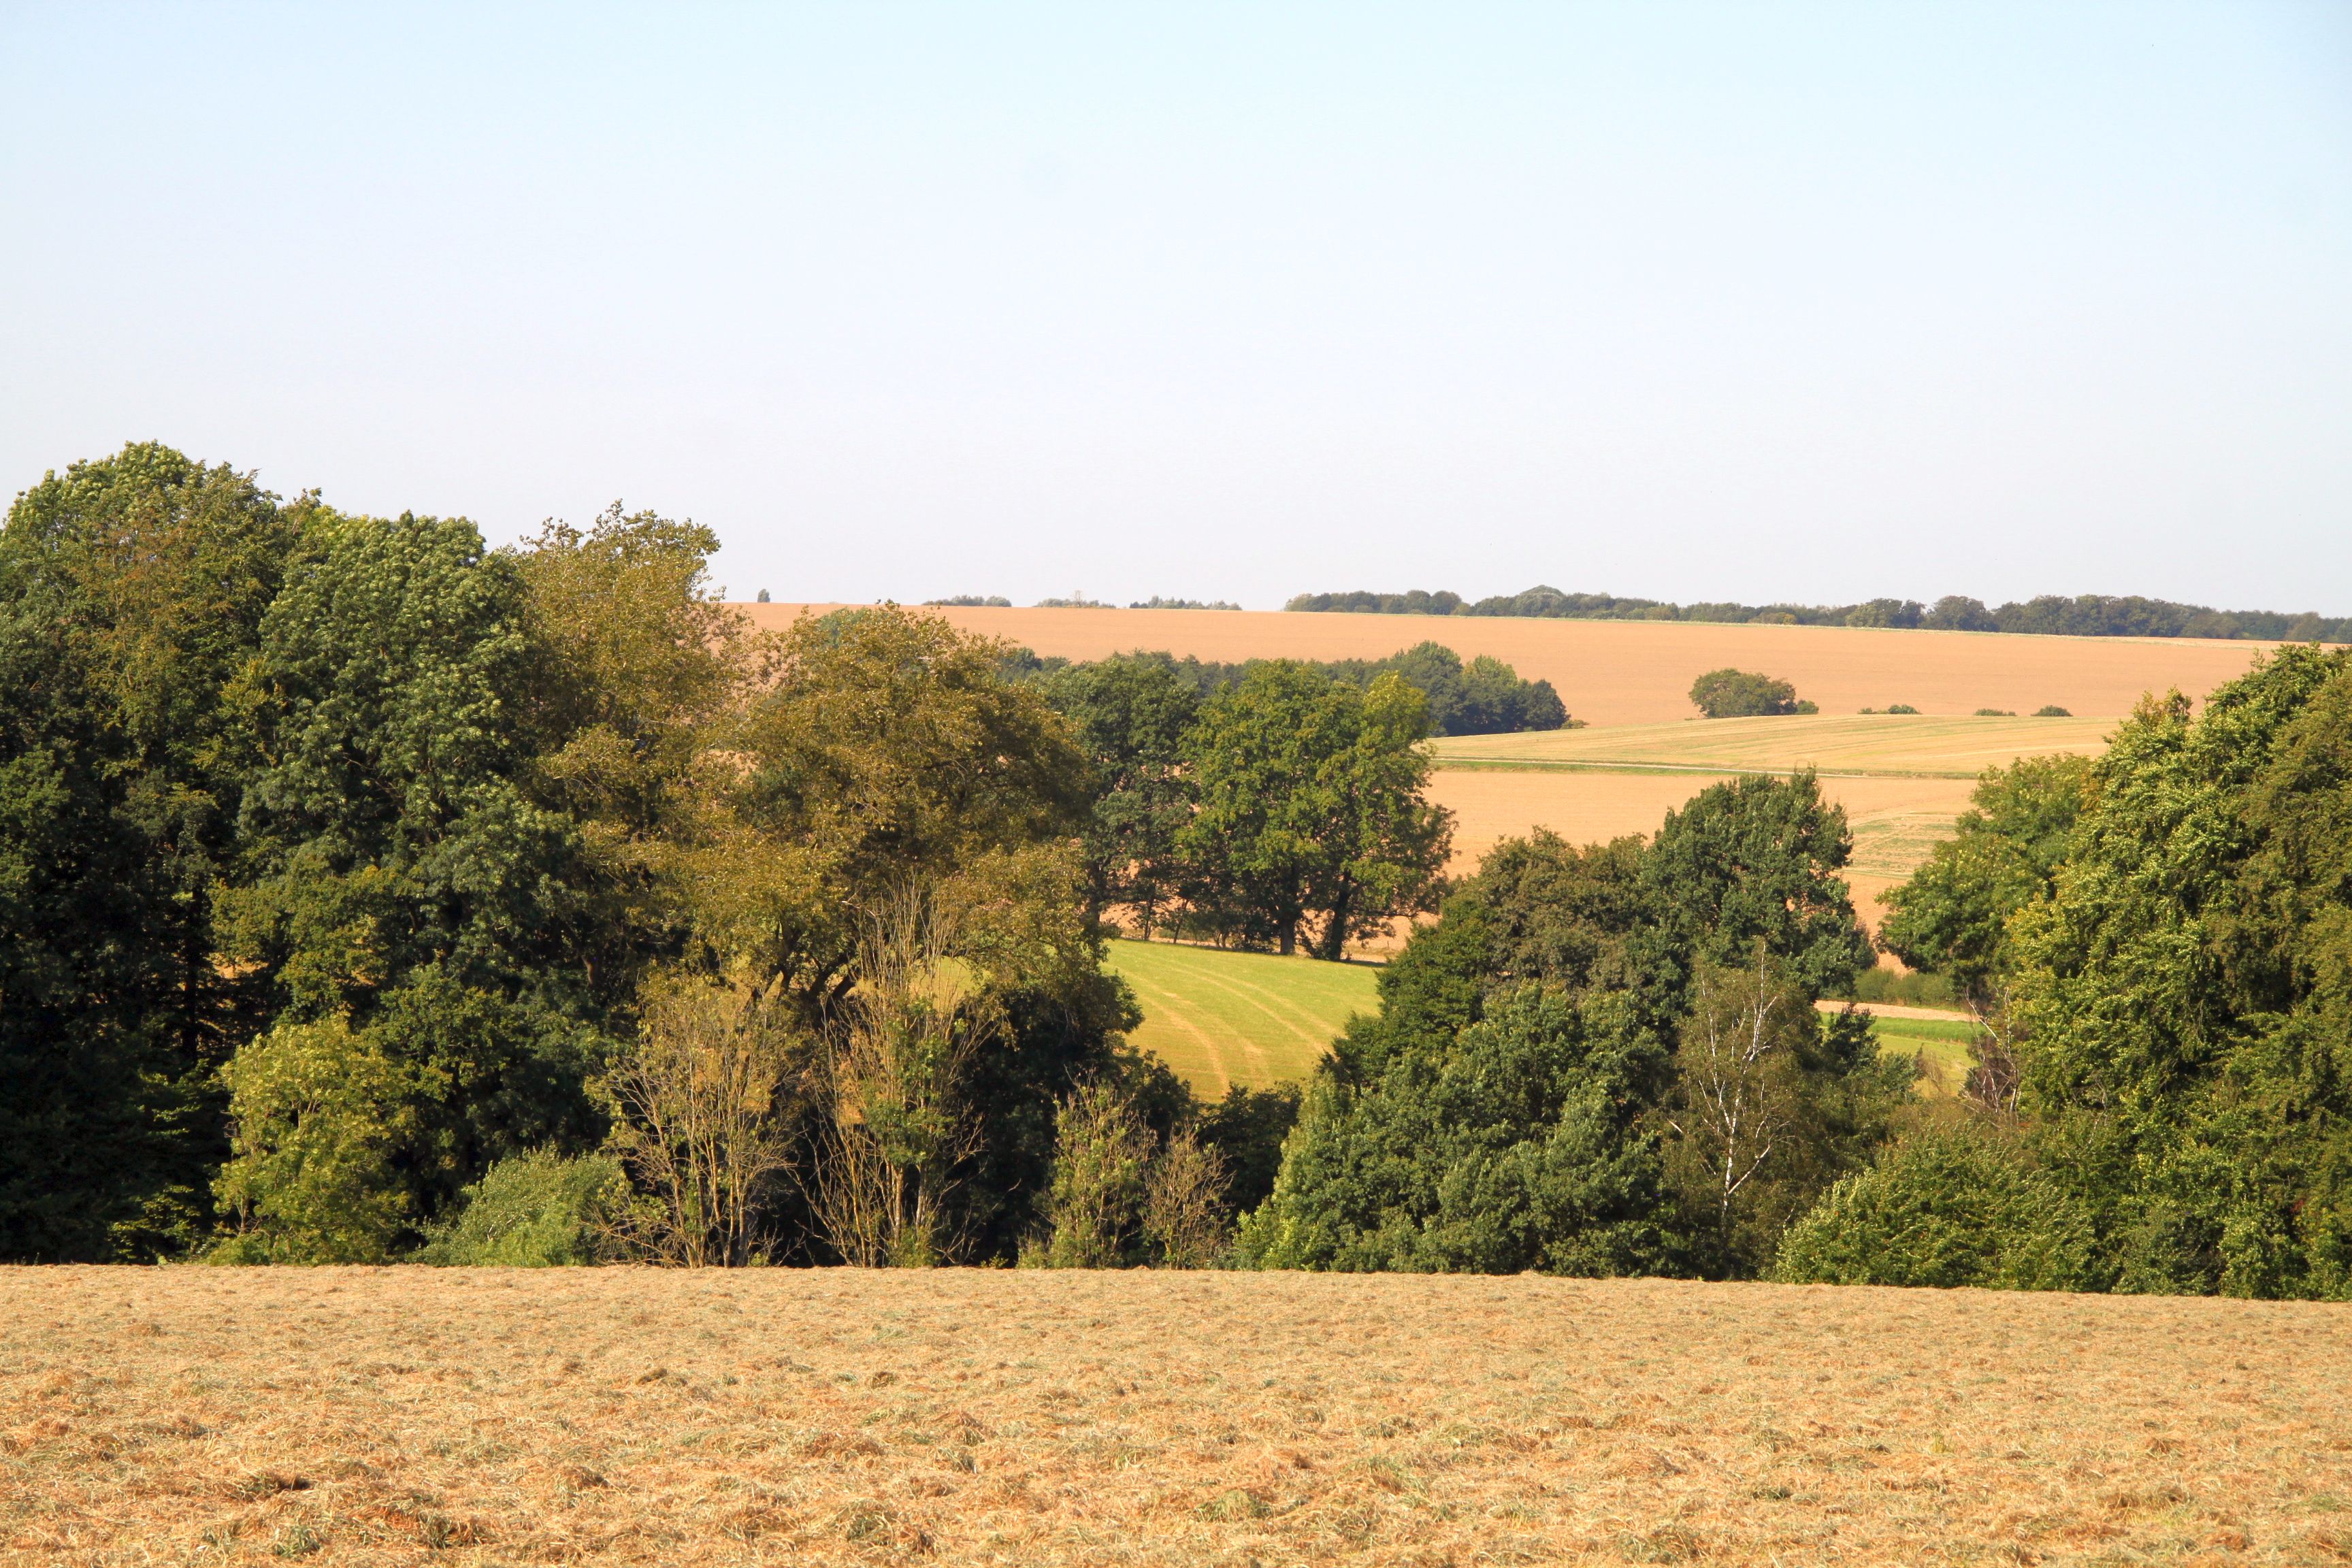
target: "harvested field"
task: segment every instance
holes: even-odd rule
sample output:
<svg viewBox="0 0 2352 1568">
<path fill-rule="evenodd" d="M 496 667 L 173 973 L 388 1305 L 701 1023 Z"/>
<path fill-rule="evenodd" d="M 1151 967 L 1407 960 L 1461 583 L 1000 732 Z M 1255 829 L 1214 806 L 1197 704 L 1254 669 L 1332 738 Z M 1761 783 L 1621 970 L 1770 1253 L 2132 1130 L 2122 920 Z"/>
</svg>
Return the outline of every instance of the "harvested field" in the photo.
<svg viewBox="0 0 2352 1568">
<path fill-rule="evenodd" d="M 1574 843 L 1602 841 L 1626 834 L 1655 832 L 1666 814 L 1722 776 L 1686 773 L 1527 771 L 1440 768 L 1432 774 L 1429 796 L 1457 815 L 1452 873 L 1466 875 L 1498 840 L 1546 826 Z M 1874 927 L 1880 913 L 1875 896 L 1907 877 L 1967 805 L 1973 784 L 1967 778 L 1833 777 L 1822 780 L 1822 792 L 1846 808 L 1853 830 L 1856 853 L 1847 873 L 1858 910 Z"/>
<path fill-rule="evenodd" d="M 1129 981 L 1145 1015 L 1143 1025 L 1129 1037 L 1135 1045 L 1156 1054 L 1205 1098 L 1219 1099 L 1235 1084 L 1255 1089 L 1307 1079 L 1354 1013 L 1378 1011 L 1375 966 L 1227 951 L 1173 943 L 1114 941 L 1108 944 L 1108 966 Z"/>
<path fill-rule="evenodd" d="M 1084 659 L 1141 647 L 1213 659 L 1381 658 L 1430 638 L 1466 658 L 1489 653 L 1512 664 L 1524 678 L 1550 679 L 1573 715 L 1597 725 L 1664 723 L 1691 717 L 1687 689 L 1698 674 L 1727 665 L 1779 676 L 1832 714 L 1905 702 L 1933 715 L 1965 715 L 1988 707 L 2025 713 L 2052 703 L 2090 719 L 2127 714 L 2143 692 L 2176 687 L 2196 698 L 2243 672 L 2264 644 L 2244 641 L 2060 637 L 1833 627 L 1290 613 L 1097 609 L 952 608 L 935 612 L 969 630 L 1021 643 L 1044 655 Z M 803 610 L 838 605 L 738 605 L 761 626 L 782 626 Z"/>
<path fill-rule="evenodd" d="M 1441 766 L 1708 769 L 1786 772 L 1808 765 L 1826 773 L 1975 778 L 1990 766 L 2008 763 L 2021 756 L 2105 752 L 2113 720 L 1830 715 L 1822 714 L 1442 738 L 1428 743 Z"/>
<path fill-rule="evenodd" d="M 2352 1313 L 2328 1305 L 1538 1279 L 1131 1273 L 335 1269 L 174 1269 L 21 1268 L 0 1273 L 0 1561 L 52 1564 L 502 1563 L 1132 1564 L 1594 1563 L 2332 1563 L 2352 1552 Z"/>
</svg>

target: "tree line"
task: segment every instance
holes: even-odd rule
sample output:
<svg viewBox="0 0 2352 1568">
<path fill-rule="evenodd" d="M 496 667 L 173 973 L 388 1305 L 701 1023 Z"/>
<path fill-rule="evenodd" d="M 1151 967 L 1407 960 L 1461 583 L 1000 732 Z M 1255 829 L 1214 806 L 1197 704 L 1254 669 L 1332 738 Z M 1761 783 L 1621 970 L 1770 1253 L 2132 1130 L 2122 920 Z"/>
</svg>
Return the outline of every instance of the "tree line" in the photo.
<svg viewBox="0 0 2352 1568">
<path fill-rule="evenodd" d="M 1381 1013 L 1357 1021 L 1309 1089 L 1269 1199 L 1240 1222 L 1238 1255 L 1261 1266 L 1695 1274 L 1807 1281 L 2347 1299 L 2352 1295 L 2352 654 L 2288 647 L 2211 695 L 2199 712 L 2179 694 L 2146 700 L 2102 757 L 2032 758 L 1986 773 L 1956 835 L 1886 900 L 1885 948 L 1953 988 L 1985 1025 L 1962 1095 L 1938 1103 L 1906 1093 L 1914 1064 L 1876 1051 L 1855 1014 L 1813 1007 L 1854 985 L 1869 955 L 1834 873 L 1844 858 L 1843 823 L 1804 780 L 1741 782 L 1703 792 L 1651 838 L 1576 849 L 1543 835 L 1498 847 L 1382 975 Z"/>
<path fill-rule="evenodd" d="M 1988 1026 L 1961 1098 L 1928 1103 L 1858 1011 L 1817 1005 L 1853 992 L 1876 957 L 1843 883 L 1848 825 L 1809 776 L 1743 778 L 1703 790 L 1651 836 L 1580 847 L 1543 833 L 1501 845 L 1456 887 L 1442 880 L 1448 824 L 1424 797 L 1429 698 L 1391 668 L 1363 682 L 1276 660 L 1202 689 L 1164 654 L 1054 668 L 894 606 L 845 611 L 761 635 L 708 593 L 706 530 L 620 509 L 497 551 L 462 519 L 353 516 L 151 445 L 48 476 L 16 500 L 0 538 L 0 1255 L 20 1260 L 1028 1264 L 1567 1272 L 2338 1297 L 2351 1294 L 2352 655 L 2289 647 L 2194 708 L 2179 695 L 2146 701 L 2100 759 L 2034 759 L 1988 773 L 1958 831 L 1888 902 L 1885 945 L 1963 995 Z M 1124 1040 L 1139 1015 L 1104 961 L 1105 915 L 1141 909 L 1234 943 L 1332 952 L 1399 912 L 1431 911 L 1305 1090 L 1203 1102 Z"/>
<path fill-rule="evenodd" d="M 1284 606 L 1288 611 L 1843 626 L 2091 637 L 2184 637 L 2352 643 L 2352 616 L 2324 617 L 2315 612 L 2229 611 L 2140 596 L 2045 595 L 1990 607 L 1977 598 L 1949 595 L 1931 604 L 1885 597 L 1848 605 L 1682 604 L 1601 594 L 1570 594 L 1539 584 L 1522 593 L 1468 601 L 1451 592 L 1310 594 L 1296 596 Z"/>
<path fill-rule="evenodd" d="M 149 444 L 51 475 L 16 499 L 0 541 L 0 1256 L 19 1259 L 539 1260 L 625 1255 L 679 1262 L 915 1262 L 1077 1255 L 1087 1205 L 1057 1140 L 1110 1126 L 1139 1162 L 1135 1227 L 1108 1220 L 1122 1255 L 1190 1256 L 1211 1216 L 1253 1202 L 1269 1180 L 1289 1101 L 1244 1094 L 1208 1107 L 1123 1042 L 1134 1003 L 1101 963 L 1105 905 L 1158 872 L 1161 828 L 1178 828 L 1179 891 L 1224 940 L 1325 951 L 1437 895 L 1447 824 L 1421 796 L 1428 699 L 1391 671 L 1356 684 L 1303 666 L 1264 665 L 1204 698 L 1148 658 L 1010 679 L 1013 649 L 892 606 L 841 612 L 763 636 L 709 593 L 708 530 L 621 510 L 496 551 L 463 519 L 356 516 Z"/>
</svg>

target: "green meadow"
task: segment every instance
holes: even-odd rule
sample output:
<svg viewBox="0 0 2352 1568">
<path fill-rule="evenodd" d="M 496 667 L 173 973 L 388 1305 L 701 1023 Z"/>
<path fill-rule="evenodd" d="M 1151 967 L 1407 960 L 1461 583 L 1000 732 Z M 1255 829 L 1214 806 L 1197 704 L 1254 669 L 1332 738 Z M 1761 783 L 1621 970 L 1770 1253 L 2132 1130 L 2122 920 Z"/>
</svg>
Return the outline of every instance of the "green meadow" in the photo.
<svg viewBox="0 0 2352 1568">
<path fill-rule="evenodd" d="M 1173 943 L 1119 940 L 1109 943 L 1109 963 L 1131 985 L 1146 1017 L 1130 1039 L 1156 1054 L 1203 1095 L 1214 1099 L 1234 1085 L 1256 1088 L 1305 1079 L 1354 1013 L 1375 1011 L 1377 965 L 1253 953 Z"/>
</svg>

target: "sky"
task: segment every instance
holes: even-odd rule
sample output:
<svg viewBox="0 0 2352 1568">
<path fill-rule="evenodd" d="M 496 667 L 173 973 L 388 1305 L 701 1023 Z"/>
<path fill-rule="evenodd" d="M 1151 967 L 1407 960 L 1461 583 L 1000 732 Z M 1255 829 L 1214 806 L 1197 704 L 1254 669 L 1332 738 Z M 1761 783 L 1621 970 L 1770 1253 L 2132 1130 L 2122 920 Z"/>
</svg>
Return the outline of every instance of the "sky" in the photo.
<svg viewBox="0 0 2352 1568">
<path fill-rule="evenodd" d="M 0 0 L 0 493 L 133 439 L 157 439 L 353 511 L 465 514 L 499 543 L 620 501 L 708 523 L 724 542 L 715 574 L 737 597 L 911 602 L 955 594 L 1218 598 L 1268 608 L 1302 591 L 1449 588 L 1473 597 L 1528 587 L 1752 603 L 2132 592 L 2230 607 L 2352 614 L 2352 4 L 1727 4 L 596 6 L 30 5 Z"/>
</svg>

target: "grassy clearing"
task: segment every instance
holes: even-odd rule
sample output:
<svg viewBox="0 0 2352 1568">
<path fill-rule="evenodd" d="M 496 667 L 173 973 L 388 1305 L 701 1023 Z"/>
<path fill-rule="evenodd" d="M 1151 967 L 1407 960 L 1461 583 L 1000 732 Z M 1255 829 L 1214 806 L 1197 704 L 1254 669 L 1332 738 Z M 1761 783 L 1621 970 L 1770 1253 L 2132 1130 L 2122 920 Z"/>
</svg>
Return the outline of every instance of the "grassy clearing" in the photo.
<svg viewBox="0 0 2352 1568">
<path fill-rule="evenodd" d="M 1429 744 L 1443 767 L 1664 769 L 1700 771 L 1786 771 L 1810 765 L 1826 773 L 1972 779 L 1986 768 L 2028 755 L 2103 752 L 2113 720 L 2040 719 L 1828 714 L 1823 715 L 1707 721 L 1506 735 L 1442 738 Z"/>
<path fill-rule="evenodd" d="M 2325 1563 L 2352 1552 L 2352 1314 L 2321 1304 L 1537 1279 L 982 1271 L 227 1269 L 0 1270 L 0 1560 L 13 1564 L 492 1563 L 1077 1564 L 1563 1563 Z"/>
<path fill-rule="evenodd" d="M 1948 1098 L 1958 1094 L 1972 1064 L 1969 1046 L 1984 1031 L 1968 1017 L 1933 1018 L 1895 1016 L 1874 1011 L 1872 1029 L 1883 1053 L 1913 1055 L 1921 1066 L 1920 1093 L 1935 1098 Z"/>
<path fill-rule="evenodd" d="M 1202 1094 L 1216 1099 L 1235 1084 L 1256 1089 L 1307 1079 L 1353 1014 L 1376 1010 L 1375 966 L 1225 951 L 1171 943 L 1117 941 L 1110 943 L 1110 966 L 1129 982 L 1145 1013 L 1144 1024 L 1129 1037 L 1162 1058 Z"/>
</svg>

